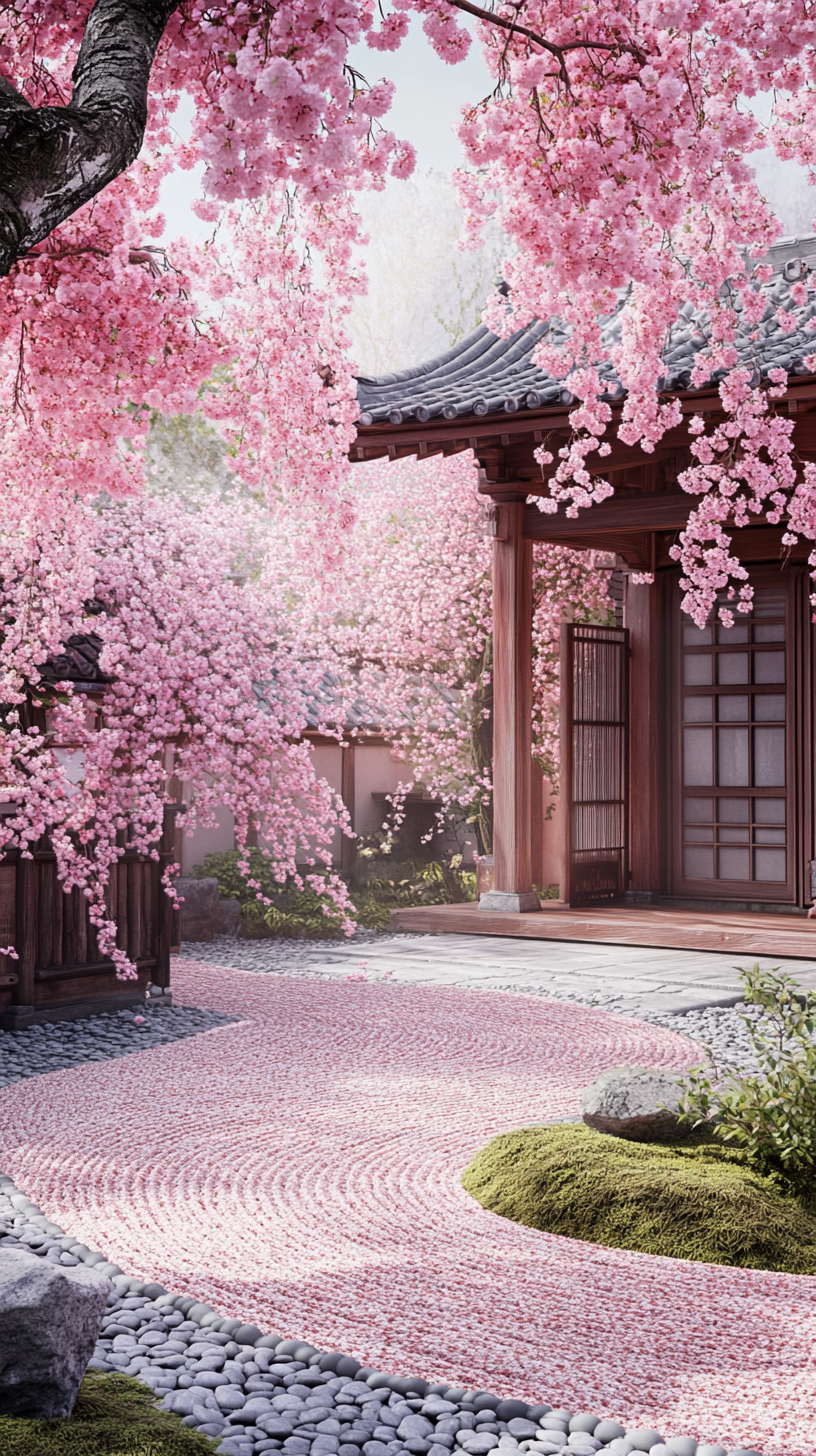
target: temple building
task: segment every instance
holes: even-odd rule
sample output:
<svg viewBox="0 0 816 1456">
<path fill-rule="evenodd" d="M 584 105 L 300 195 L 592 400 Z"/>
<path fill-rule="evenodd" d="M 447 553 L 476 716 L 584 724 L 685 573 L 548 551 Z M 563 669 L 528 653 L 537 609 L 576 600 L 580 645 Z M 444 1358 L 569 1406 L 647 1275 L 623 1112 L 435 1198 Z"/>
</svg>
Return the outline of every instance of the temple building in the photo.
<svg viewBox="0 0 816 1456">
<path fill-rule="evenodd" d="M 359 380 L 360 417 L 353 461 L 473 451 L 494 545 L 494 888 L 481 900 L 481 909 L 523 916 L 540 909 L 531 866 L 531 557 L 535 540 L 612 554 L 624 581 L 622 625 L 603 627 L 565 623 L 562 629 L 560 906 L 649 906 L 692 911 L 803 914 L 814 901 L 814 634 L 806 540 L 789 549 L 782 542 L 785 526 L 764 523 L 733 531 L 734 548 L 754 586 L 753 610 L 727 627 L 714 616 L 700 629 L 681 610 L 680 569 L 669 554 L 698 499 L 682 491 L 677 478 L 692 462 L 687 419 L 701 413 L 709 427 L 723 417 L 716 376 L 704 388 L 690 388 L 695 356 L 707 341 L 705 317 L 685 306 L 667 343 L 662 397 L 678 399 L 685 423 L 669 431 L 651 455 L 616 439 L 625 392 L 607 366 L 611 454 L 587 463 L 613 485 L 615 495 L 568 518 L 563 504 L 551 515 L 536 508 L 556 465 L 541 467 L 533 453 L 542 443 L 555 458 L 570 437 L 568 386 L 531 362 L 545 326 L 538 322 L 502 340 L 482 326 L 439 358 L 411 369 Z M 816 237 L 783 240 L 773 248 L 762 324 L 738 336 L 739 357 L 760 377 L 779 365 L 789 372 L 788 390 L 775 408 L 794 422 L 793 441 L 800 461 L 816 461 L 816 376 L 806 362 L 816 350 L 816 294 L 801 306 L 792 300 L 792 286 L 816 270 Z M 795 316 L 795 327 L 786 331 L 776 316 L 780 308 Z"/>
</svg>

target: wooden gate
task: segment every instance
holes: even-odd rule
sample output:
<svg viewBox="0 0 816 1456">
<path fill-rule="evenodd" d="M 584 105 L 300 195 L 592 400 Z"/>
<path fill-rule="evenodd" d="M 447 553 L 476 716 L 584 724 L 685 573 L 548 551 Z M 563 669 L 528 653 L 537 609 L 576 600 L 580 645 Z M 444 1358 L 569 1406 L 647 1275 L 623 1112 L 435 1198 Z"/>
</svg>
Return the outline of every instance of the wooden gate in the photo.
<svg viewBox="0 0 816 1456">
<path fill-rule="evenodd" d="M 85 898 L 77 888 L 65 895 L 57 878 L 56 857 L 47 840 L 42 840 L 27 859 L 17 850 L 10 850 L 0 861 L 0 934 L 3 948 L 14 945 L 18 958 L 0 955 L 0 1028 L 15 1029 L 35 1022 L 77 1018 L 94 1012 L 126 1007 L 144 999 L 148 983 L 169 990 L 172 905 L 160 882 L 165 867 L 173 862 L 174 806 L 167 806 L 158 861 L 127 851 L 112 869 L 107 897 L 108 913 L 117 926 L 117 944 L 136 966 L 137 980 L 118 981 L 112 961 L 101 956 Z"/>
<path fill-rule="evenodd" d="M 628 887 L 629 865 L 629 634 L 627 629 L 564 622 L 561 635 L 561 781 L 564 806 L 564 851 L 565 883 L 561 895 L 570 904 L 601 902 L 621 897 Z"/>
</svg>

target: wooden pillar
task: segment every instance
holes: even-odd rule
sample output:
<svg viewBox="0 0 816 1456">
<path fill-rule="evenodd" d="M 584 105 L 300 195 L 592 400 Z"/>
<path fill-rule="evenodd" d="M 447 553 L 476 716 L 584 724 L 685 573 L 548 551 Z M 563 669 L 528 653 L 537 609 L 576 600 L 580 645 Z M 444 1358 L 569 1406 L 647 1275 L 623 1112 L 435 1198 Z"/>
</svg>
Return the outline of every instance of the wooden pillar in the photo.
<svg viewBox="0 0 816 1456">
<path fill-rule="evenodd" d="M 494 888 L 480 899 L 480 909 L 514 911 L 540 910 L 540 902 L 532 890 L 531 840 L 532 666 L 532 542 L 523 538 L 524 500 L 502 503 L 497 510 L 493 551 L 493 678 Z"/>
<path fill-rule="evenodd" d="M 631 891 L 643 902 L 664 890 L 665 863 L 664 840 L 665 807 L 661 790 L 664 770 L 664 722 L 660 675 L 663 653 L 663 608 L 664 594 L 661 581 L 651 586 L 626 584 L 626 624 L 630 631 L 631 659 L 630 776 L 630 841 Z"/>
<path fill-rule="evenodd" d="M 341 797 L 349 816 L 352 830 L 355 826 L 355 747 L 354 743 L 343 744 L 341 751 Z M 341 838 L 341 872 L 350 874 L 355 868 L 357 853 L 357 841 L 342 833 Z"/>
<path fill-rule="evenodd" d="M 170 864 L 177 862 L 175 844 L 177 804 L 167 804 L 164 809 L 163 827 L 159 848 L 159 861 L 150 863 L 150 869 L 153 876 L 155 913 L 154 926 L 155 948 L 148 952 L 155 956 L 156 963 L 150 974 L 151 981 L 169 997 L 170 977 L 170 953 L 180 945 L 180 918 L 178 912 L 174 912 L 171 901 L 165 892 L 161 877 Z"/>
</svg>

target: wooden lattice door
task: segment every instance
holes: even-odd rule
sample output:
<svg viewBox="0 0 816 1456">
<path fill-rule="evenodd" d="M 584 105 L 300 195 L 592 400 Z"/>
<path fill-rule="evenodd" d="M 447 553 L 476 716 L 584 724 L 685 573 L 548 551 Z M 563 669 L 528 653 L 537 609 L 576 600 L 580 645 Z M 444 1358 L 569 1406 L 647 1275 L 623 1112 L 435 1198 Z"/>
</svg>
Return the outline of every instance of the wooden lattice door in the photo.
<svg viewBox="0 0 816 1456">
<path fill-rule="evenodd" d="M 564 813 L 565 899 L 572 904 L 602 902 L 621 897 L 629 885 L 629 630 L 564 622 L 561 639 L 561 779 Z"/>
<path fill-rule="evenodd" d="M 735 615 L 731 626 L 719 621 L 716 612 L 701 629 L 680 611 L 679 587 L 674 588 L 675 668 L 673 727 L 673 820 L 672 893 L 696 898 L 755 902 L 796 901 L 798 890 L 798 826 L 807 795 L 797 744 L 804 735 L 800 721 L 807 693 L 803 691 L 799 623 L 803 616 L 801 572 L 755 569 L 751 572 L 755 589 L 750 613 Z"/>
</svg>

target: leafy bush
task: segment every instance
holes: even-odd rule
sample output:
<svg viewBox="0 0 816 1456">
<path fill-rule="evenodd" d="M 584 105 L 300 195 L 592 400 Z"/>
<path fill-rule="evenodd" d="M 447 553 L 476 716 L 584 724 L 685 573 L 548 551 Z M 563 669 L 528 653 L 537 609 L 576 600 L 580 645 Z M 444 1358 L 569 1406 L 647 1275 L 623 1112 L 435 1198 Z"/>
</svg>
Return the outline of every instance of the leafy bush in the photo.
<svg viewBox="0 0 816 1456">
<path fill-rule="evenodd" d="M 336 938 L 342 935 L 341 917 L 331 897 L 310 887 L 300 889 L 290 881 L 282 884 L 274 879 L 269 860 L 258 848 L 249 851 L 249 878 L 239 872 L 240 851 L 234 850 L 210 854 L 190 872 L 194 878 L 216 877 L 221 897 L 240 901 L 244 933 L 250 938 L 273 936 L 317 938 Z M 476 873 L 462 869 L 460 855 L 448 861 L 381 863 L 362 867 L 351 889 L 357 924 L 370 929 L 387 929 L 392 908 L 473 901 L 476 894 Z M 258 890 L 249 882 L 256 881 L 264 900 L 258 900 Z"/>
<path fill-rule="evenodd" d="M 408 861 L 385 866 L 377 866 L 378 873 L 371 873 L 362 884 L 360 895 L 362 903 L 373 901 L 381 907 L 401 908 L 473 901 L 476 895 L 476 873 L 462 868 L 462 856 L 456 855 L 448 861 L 437 860 L 426 862 Z"/>
<path fill-rule="evenodd" d="M 681 1122 L 696 1128 L 712 1124 L 720 1141 L 743 1149 L 751 1162 L 760 1168 L 779 1169 L 797 1179 L 811 1174 L 816 1162 L 816 993 L 805 991 L 789 976 L 763 971 L 756 963 L 751 970 L 741 970 L 746 1008 L 742 1015 L 759 1069 L 758 1074 L 737 1074 L 717 1066 L 715 1055 L 706 1047 L 710 1065 L 693 1069 L 685 1079 L 680 1104 Z"/>
<path fill-rule="evenodd" d="M 813 1275 L 816 1271 L 816 1210 L 812 1200 L 794 1194 L 787 1179 L 776 1172 L 763 1173 L 752 1165 L 746 1153 L 699 1134 L 675 1145 L 636 1143 L 593 1131 L 582 1124 L 530 1127 L 501 1134 L 481 1150 L 462 1176 L 464 1188 L 489 1211 L 536 1229 L 609 1247 L 702 1262 Z"/>
<path fill-rule="evenodd" d="M 291 880 L 281 883 L 275 879 L 269 859 L 257 847 L 249 851 L 249 877 L 244 876 L 239 869 L 240 855 L 238 849 L 210 854 L 190 872 L 194 878 L 214 877 L 218 880 L 220 897 L 239 900 L 245 934 L 250 938 L 261 938 L 269 935 L 314 938 L 335 938 L 342 935 L 342 918 L 335 903 L 328 893 L 321 893 L 312 887 L 300 888 Z M 258 886 L 264 899 L 258 899 Z"/>
<path fill-rule="evenodd" d="M 237 849 L 208 854 L 202 863 L 194 867 L 190 873 L 193 878 L 217 878 L 220 896 L 242 902 L 255 899 L 257 892 L 239 870 L 240 854 Z M 284 888 L 274 877 L 269 859 L 257 847 L 249 850 L 249 863 L 250 879 L 258 882 L 262 895 L 271 896 Z"/>
<path fill-rule="evenodd" d="M 0 1450 L 4 1456 L 205 1456 L 216 1451 L 215 1443 L 183 1424 L 179 1416 L 158 1410 L 154 1392 L 131 1376 L 88 1372 L 84 1378 L 71 1417 L 46 1420 L 0 1416 Z"/>
</svg>

